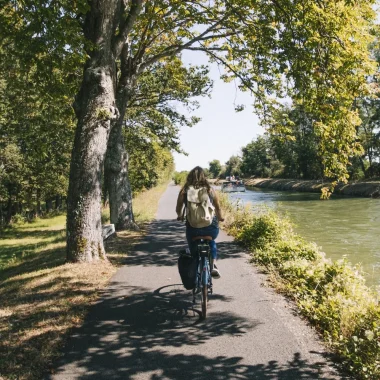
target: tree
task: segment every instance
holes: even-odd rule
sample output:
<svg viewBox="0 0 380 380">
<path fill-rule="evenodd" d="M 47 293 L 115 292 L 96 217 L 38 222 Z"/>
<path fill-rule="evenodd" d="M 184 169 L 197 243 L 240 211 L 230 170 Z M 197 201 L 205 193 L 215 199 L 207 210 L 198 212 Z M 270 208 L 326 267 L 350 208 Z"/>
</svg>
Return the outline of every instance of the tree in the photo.
<svg viewBox="0 0 380 380">
<path fill-rule="evenodd" d="M 220 173 L 222 169 L 222 166 L 219 160 L 216 159 L 209 162 L 209 170 L 211 174 L 212 178 L 217 178 Z"/>
<path fill-rule="evenodd" d="M 368 23 L 364 22 L 374 17 L 370 2 L 364 0 L 351 3 L 330 1 L 323 5 L 301 1 L 296 7 L 288 2 L 260 3 L 257 8 L 244 1 L 198 1 L 158 1 L 144 3 L 138 0 L 123 3 L 115 0 L 106 4 L 94 0 L 84 19 L 84 36 L 92 45 L 101 48 L 89 49 L 83 83 L 77 97 L 76 108 L 78 123 L 72 159 L 68 203 L 68 258 L 72 260 L 90 260 L 104 255 L 100 227 L 100 188 L 101 174 L 110 126 L 115 137 L 109 137 L 115 144 L 113 148 L 122 158 L 125 154 L 120 131 L 126 110 L 127 102 L 133 92 L 138 76 L 152 65 L 166 57 L 175 56 L 185 49 L 203 51 L 226 68 L 225 78 L 238 77 L 243 88 L 254 91 L 257 101 L 263 104 L 264 116 L 273 108 L 273 103 L 267 95 L 288 93 L 297 102 L 303 101 L 307 108 L 314 111 L 315 127 L 322 136 L 320 148 L 326 156 L 325 166 L 328 173 L 336 173 L 343 179 L 348 155 L 356 146 L 352 142 L 358 117 L 351 109 L 353 99 L 365 88 L 365 77 L 373 68 L 366 51 Z M 341 159 L 333 153 L 338 145 L 337 138 L 343 154 Z M 120 76 L 116 77 L 116 62 L 120 57 Z M 334 98 L 335 112 L 325 112 L 332 104 Z M 288 79 L 285 84 L 281 73 Z M 119 172 L 124 170 L 121 164 Z"/>
<path fill-rule="evenodd" d="M 371 98 L 364 98 L 357 101 L 360 108 L 360 113 L 362 122 L 360 126 L 358 126 L 358 137 L 363 147 L 363 151 L 361 155 L 352 159 L 352 166 L 350 170 L 352 176 L 358 176 L 355 172 L 355 166 L 359 166 L 362 171 L 362 175 L 368 178 L 380 175 L 379 165 L 378 161 L 380 156 L 380 100 L 378 96 Z M 356 161 L 359 165 L 354 165 Z"/>
<path fill-rule="evenodd" d="M 178 137 L 179 126 L 191 127 L 200 120 L 195 117 L 187 118 L 176 110 L 174 102 L 192 110 L 198 107 L 198 103 L 193 99 L 199 96 L 207 96 L 213 84 L 208 77 L 208 69 L 203 66 L 196 66 L 184 67 L 179 57 L 174 57 L 168 60 L 154 64 L 150 69 L 139 76 L 134 89 L 127 104 L 128 110 L 125 116 L 125 127 L 127 131 L 124 137 L 134 138 L 130 131 L 142 135 L 137 131 L 138 127 L 142 129 L 146 138 L 160 143 L 164 147 L 180 152 Z M 125 146 L 134 147 L 127 141 L 120 141 L 119 133 L 123 130 L 123 125 L 118 125 L 116 132 L 111 134 L 107 151 L 105 167 L 106 171 L 107 188 L 109 193 L 111 223 L 115 224 L 117 230 L 129 228 L 135 228 L 132 206 L 132 191 L 138 190 L 130 186 L 127 168 L 131 168 L 127 158 L 131 156 Z M 150 151 L 146 143 L 146 151 Z"/>
<path fill-rule="evenodd" d="M 14 203 L 6 202 L 7 214 L 20 212 L 38 214 L 41 210 L 41 202 L 45 200 L 49 206 L 53 197 L 66 195 L 68 184 L 68 168 L 75 123 L 71 104 L 73 95 L 77 89 L 80 63 L 80 47 L 73 53 L 68 52 L 59 37 L 59 33 L 69 33 L 70 28 L 62 29 L 62 25 L 59 25 L 55 34 L 56 41 L 49 40 L 46 36 L 47 31 L 41 23 L 33 22 L 33 17 L 29 18 L 29 12 L 22 12 L 23 7 L 13 3 L 0 9 L 0 33 L 2 37 L 0 44 L 0 106 L 1 110 L 0 125 L 0 143 L 3 149 L 16 147 L 20 155 L 22 170 L 22 181 L 17 191 L 12 198 Z M 33 9 L 37 16 L 43 17 L 39 10 Z M 34 8 L 32 4 L 25 3 L 25 8 Z M 53 32 L 54 27 L 52 24 L 49 34 Z M 0 198 L 0 208 L 4 205 Z M 55 13 L 51 9 L 44 11 Z M 75 38 L 71 39 L 75 46 Z"/>
<path fill-rule="evenodd" d="M 369 178 L 374 176 L 376 177 L 380 176 L 380 166 L 379 162 L 380 152 L 380 110 L 379 87 L 378 77 L 379 73 L 379 66 L 376 75 L 369 78 L 370 83 L 373 89 L 374 95 L 357 99 L 356 105 L 359 109 L 360 115 L 362 122 L 357 128 L 358 137 L 363 147 L 363 151 L 361 155 L 352 158 L 349 170 L 351 178 L 358 179 L 365 177 Z M 380 62 L 379 35 L 379 30 L 376 28 L 376 39 L 370 47 L 370 52 L 375 58 L 378 64 L 378 66 Z"/>
<path fill-rule="evenodd" d="M 241 174 L 240 165 L 241 167 L 241 158 L 238 156 L 234 155 L 229 158 L 229 160 L 225 163 L 226 167 L 226 176 L 232 176 L 232 175 L 236 176 L 240 176 Z"/>
<path fill-rule="evenodd" d="M 23 163 L 23 158 L 17 145 L 13 144 L 8 144 L 4 146 L 1 146 L 0 153 L 0 199 L 6 200 L 7 206 L 5 215 L 3 215 L 3 208 L 0 206 L 0 225 L 10 224 L 13 212 L 13 208 L 18 202 L 24 178 Z"/>
<path fill-rule="evenodd" d="M 284 165 L 283 172 L 283 176 L 290 178 L 319 179 L 323 178 L 323 158 L 320 154 L 318 147 L 320 143 L 320 138 L 314 131 L 312 119 L 312 115 L 306 114 L 302 106 L 294 107 L 284 107 L 282 111 L 278 112 L 273 115 L 274 119 L 277 119 L 277 128 L 270 129 L 270 137 L 269 142 L 276 158 Z"/>
<path fill-rule="evenodd" d="M 240 168 L 243 176 L 245 177 L 249 177 L 253 175 L 263 177 L 270 176 L 270 166 L 271 158 L 270 154 L 271 148 L 269 140 L 267 136 L 258 136 L 257 139 L 248 144 L 242 148 L 242 160 Z"/>
<path fill-rule="evenodd" d="M 123 140 L 121 131 L 128 100 L 133 92 L 139 75 L 164 58 L 178 55 L 185 49 L 203 51 L 214 61 L 224 66 L 223 79 L 239 78 L 241 88 L 252 91 L 255 96 L 257 109 L 261 108 L 265 124 L 272 128 L 276 127 L 271 118 L 274 109 L 281 109 L 281 102 L 275 103 L 273 98 L 287 95 L 295 104 L 302 104 L 308 114 L 313 115 L 313 127 L 320 138 L 319 149 L 322 153 L 326 174 L 346 179 L 346 166 L 349 156 L 359 148 L 354 136 L 360 119 L 352 106 L 354 99 L 367 91 L 366 77 L 375 68 L 367 53 L 371 23 L 375 17 L 372 8 L 375 0 L 340 1 L 330 0 L 319 3 L 311 0 L 290 2 L 286 0 L 252 3 L 244 0 L 224 1 L 200 1 L 160 0 L 145 2 L 141 0 L 101 0 L 51 3 L 47 0 L 36 5 L 32 2 L 9 2 L 17 12 L 29 17 L 23 28 L 30 30 L 32 24 L 46 39 L 46 45 L 53 46 L 55 41 L 64 46 L 72 43 L 67 37 L 70 33 L 77 41 L 79 34 L 74 22 L 82 27 L 87 57 L 81 86 L 76 98 L 75 106 L 77 125 L 71 162 L 69 191 L 68 195 L 67 250 L 68 259 L 74 261 L 88 261 L 105 256 L 101 237 L 100 206 L 102 171 L 110 130 L 118 137 L 112 139 L 117 145 Z M 125 153 L 124 146 L 114 146 L 122 158 Z M 32 40 L 36 34 L 34 30 L 26 36 Z"/>
</svg>

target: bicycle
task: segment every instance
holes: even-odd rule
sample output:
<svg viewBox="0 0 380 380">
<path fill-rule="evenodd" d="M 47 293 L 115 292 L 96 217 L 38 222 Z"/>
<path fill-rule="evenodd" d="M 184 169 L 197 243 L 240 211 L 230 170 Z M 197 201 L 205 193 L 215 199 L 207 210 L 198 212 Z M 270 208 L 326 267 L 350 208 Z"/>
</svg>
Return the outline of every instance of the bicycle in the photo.
<svg viewBox="0 0 380 380">
<path fill-rule="evenodd" d="M 198 260 L 196 281 L 196 285 L 193 291 L 193 303 L 195 303 L 195 298 L 196 294 L 200 293 L 201 299 L 202 313 L 201 315 L 202 319 L 206 319 L 207 313 L 208 293 L 213 294 L 212 281 L 211 270 L 210 247 L 207 241 L 213 240 L 211 236 L 197 236 L 192 239 L 192 241 L 197 242 L 196 251 L 197 256 L 198 254 Z"/>
</svg>

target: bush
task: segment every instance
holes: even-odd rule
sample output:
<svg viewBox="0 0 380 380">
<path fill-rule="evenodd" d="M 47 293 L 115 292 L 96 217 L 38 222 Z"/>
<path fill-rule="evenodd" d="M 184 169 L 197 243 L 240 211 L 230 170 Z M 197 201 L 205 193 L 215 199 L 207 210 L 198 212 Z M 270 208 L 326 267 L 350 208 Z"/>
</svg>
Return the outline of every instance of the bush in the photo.
<svg viewBox="0 0 380 380">
<path fill-rule="evenodd" d="M 225 194 L 220 194 L 221 205 L 226 215 L 225 229 L 242 244 L 252 250 L 252 261 L 264 266 L 272 275 L 273 283 L 280 290 L 294 299 L 301 311 L 315 325 L 331 348 L 343 358 L 347 368 L 359 379 L 380 379 L 380 307 L 378 303 L 378 295 L 367 287 L 358 267 L 351 266 L 346 260 L 332 261 L 314 244 L 305 242 L 301 237 L 294 233 L 291 222 L 270 209 L 253 210 L 248 207 L 242 207 L 239 203 L 231 204 Z"/>
<path fill-rule="evenodd" d="M 173 177 L 173 179 L 176 185 L 178 185 L 183 186 L 186 182 L 187 177 L 188 173 L 187 171 L 182 171 L 180 172 L 174 172 Z"/>
<path fill-rule="evenodd" d="M 27 220 L 25 216 L 21 214 L 16 214 L 12 216 L 11 220 L 11 224 L 14 225 L 19 225 L 25 223 Z"/>
</svg>

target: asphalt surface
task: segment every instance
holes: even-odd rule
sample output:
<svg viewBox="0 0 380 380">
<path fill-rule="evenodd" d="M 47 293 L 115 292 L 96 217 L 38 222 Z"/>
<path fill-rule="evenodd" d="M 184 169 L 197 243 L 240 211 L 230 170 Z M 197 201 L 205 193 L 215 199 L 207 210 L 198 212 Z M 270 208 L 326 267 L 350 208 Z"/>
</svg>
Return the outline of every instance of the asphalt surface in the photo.
<svg viewBox="0 0 380 380">
<path fill-rule="evenodd" d="M 127 258 L 126 263 L 116 274 L 99 301 L 92 309 L 84 325 L 73 333 L 65 349 L 63 358 L 50 378 L 55 380 L 70 379 L 151 379 L 216 379 L 220 380 L 271 379 L 293 380 L 304 379 L 343 379 L 336 372 L 327 353 L 312 330 L 297 314 L 291 303 L 264 285 L 265 277 L 248 262 L 249 257 L 222 230 L 218 238 L 219 266 L 223 278 L 214 281 L 214 294 L 210 297 L 207 320 L 200 320 L 200 302 L 193 306 L 191 291 L 187 291 L 182 287 L 177 268 L 178 251 L 185 247 L 185 226 L 175 220 L 175 204 L 179 188 L 170 185 L 160 201 L 157 217 L 150 227 L 149 232 L 133 254 Z"/>
</svg>

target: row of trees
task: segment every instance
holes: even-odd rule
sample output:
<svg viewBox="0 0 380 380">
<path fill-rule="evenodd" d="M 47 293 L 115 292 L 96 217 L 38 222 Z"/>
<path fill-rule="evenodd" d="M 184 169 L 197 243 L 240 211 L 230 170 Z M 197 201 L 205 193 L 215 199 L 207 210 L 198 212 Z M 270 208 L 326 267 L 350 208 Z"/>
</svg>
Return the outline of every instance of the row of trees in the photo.
<svg viewBox="0 0 380 380">
<path fill-rule="evenodd" d="M 213 178 L 236 175 L 248 178 L 252 176 L 306 179 L 324 179 L 324 162 L 319 150 L 319 138 L 313 128 L 311 119 L 299 108 L 290 108 L 286 109 L 286 120 L 291 120 L 281 129 L 269 129 L 268 133 L 258 137 L 242 148 L 240 156 L 233 156 L 222 166 L 219 160 L 214 160 L 209 163 L 209 170 Z M 380 99 L 375 96 L 371 98 L 358 99 L 357 103 L 359 107 L 362 122 L 357 128 L 357 141 L 362 147 L 356 155 L 350 156 L 348 164 L 348 172 L 351 180 L 362 180 L 380 177 Z M 284 113 L 276 115 L 279 125 L 284 119 Z M 374 86 L 378 84 L 373 82 Z"/>
<path fill-rule="evenodd" d="M 272 113 L 270 121 L 267 126 L 267 132 L 253 140 L 241 149 L 241 155 L 233 156 L 222 166 L 219 160 L 214 160 L 209 163 L 209 170 L 212 178 L 228 176 L 232 174 L 245 177 L 257 176 L 262 177 L 274 177 L 304 179 L 324 179 L 326 162 L 320 149 L 321 136 L 318 130 L 314 128 L 315 121 L 312 113 L 307 113 L 305 107 L 293 104 L 292 106 L 286 105 Z M 356 148 L 348 155 L 347 170 L 350 179 L 361 180 L 380 177 L 380 104 L 378 76 L 380 71 L 367 79 L 372 89 L 370 96 L 357 97 L 353 104 L 360 116 L 361 123 L 356 126 Z M 378 44 L 378 32 L 376 42 L 368 46 L 369 54 L 375 58 L 379 68 L 380 62 L 380 52 Z M 336 154 L 343 154 L 338 149 Z"/>
<path fill-rule="evenodd" d="M 159 73 L 165 73 L 173 62 L 179 62 L 174 74 L 166 77 L 173 80 L 169 90 L 181 82 L 177 77 L 181 65 L 180 54 L 185 50 L 205 52 L 211 60 L 222 66 L 222 79 L 238 78 L 241 89 L 255 93 L 256 111 L 260 113 L 264 124 L 279 128 L 274 122 L 276 113 L 283 112 L 283 103 L 274 100 L 289 97 L 295 106 L 300 106 L 312 117 L 314 130 L 319 136 L 318 148 L 326 174 L 345 179 L 348 159 L 357 150 L 356 127 L 361 123 L 353 104 L 356 98 L 371 91 L 365 78 L 374 72 L 375 65 L 367 49 L 375 19 L 374 0 L 339 1 L 333 0 L 317 1 L 312 0 L 294 1 L 252 2 L 244 0 L 193 0 L 96 0 L 60 1 L 42 0 L 38 2 L 10 0 L 0 11 L 1 49 L 7 57 L 10 52 L 25 74 L 20 82 L 30 83 L 30 74 L 36 74 L 30 88 L 36 83 L 46 84 L 46 98 L 28 97 L 25 102 L 31 109 L 20 129 L 28 135 L 29 121 L 36 116 L 36 110 L 43 111 L 41 124 L 50 125 L 54 116 L 49 109 L 51 100 L 48 89 L 49 77 L 56 74 L 63 89 L 62 97 L 69 105 L 74 90 L 75 128 L 69 129 L 74 136 L 71 156 L 67 204 L 67 259 L 73 261 L 91 261 L 105 255 L 101 234 L 100 209 L 103 182 L 109 196 L 112 221 L 120 228 L 133 227 L 132 194 L 129 175 L 132 171 L 132 160 L 127 150 L 131 138 L 125 127 L 137 117 L 138 123 L 148 126 L 149 132 L 145 139 L 153 144 L 163 142 L 171 149 L 176 146 L 174 123 L 190 124 L 195 122 L 173 112 L 172 101 L 184 102 L 177 92 L 166 100 L 160 97 L 166 92 L 158 85 L 152 104 L 143 94 Z M 193 70 L 204 79 L 190 90 L 205 93 L 204 77 L 200 68 Z M 157 112 L 148 112 L 148 120 L 143 121 L 150 106 Z M 23 100 L 24 90 L 16 96 Z M 15 113 L 25 114 L 20 107 Z M 68 126 L 74 119 L 67 117 Z M 138 106 L 145 110 L 139 113 Z"/>
<path fill-rule="evenodd" d="M 51 210 L 64 208 L 68 190 L 70 161 L 75 129 L 75 116 L 71 103 L 80 85 L 81 70 L 84 60 L 84 51 L 66 51 L 66 47 L 44 52 L 46 36 L 35 37 L 34 45 L 26 48 L 28 40 L 20 33 L 26 31 L 26 26 L 21 31 L 0 29 L 0 33 L 4 37 L 0 46 L 0 227 L 20 217 L 31 219 Z M 129 197 L 145 189 L 152 187 L 169 178 L 174 169 L 172 150 L 180 151 L 178 133 L 180 126 L 191 126 L 199 121 L 196 117 L 188 118 L 176 110 L 179 104 L 191 109 L 197 109 L 196 97 L 207 95 L 212 87 L 207 68 L 202 66 L 184 66 L 179 58 L 157 62 L 149 72 L 144 72 L 136 83 L 134 92 L 129 99 L 129 113 L 124 117 L 122 140 L 128 153 L 123 156 L 124 164 L 129 170 L 128 186 Z M 0 10 L 3 21 L 18 22 L 22 27 L 24 20 L 19 18 L 16 6 Z M 108 173 L 112 174 L 113 166 L 109 165 L 102 180 L 103 200 L 108 202 L 110 189 L 115 189 L 111 183 L 107 185 Z M 32 33 L 38 25 L 30 25 Z"/>
</svg>

